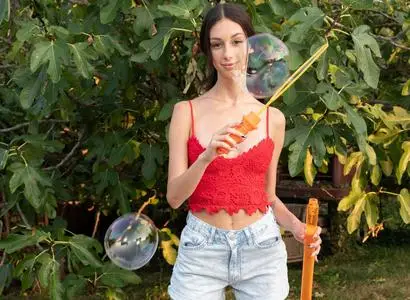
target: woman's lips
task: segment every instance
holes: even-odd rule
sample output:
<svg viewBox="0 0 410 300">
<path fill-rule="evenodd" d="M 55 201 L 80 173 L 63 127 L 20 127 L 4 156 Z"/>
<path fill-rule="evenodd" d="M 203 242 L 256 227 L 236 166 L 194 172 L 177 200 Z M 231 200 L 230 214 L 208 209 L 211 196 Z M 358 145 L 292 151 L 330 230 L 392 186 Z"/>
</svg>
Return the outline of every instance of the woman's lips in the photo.
<svg viewBox="0 0 410 300">
<path fill-rule="evenodd" d="M 234 63 L 230 63 L 228 64 L 221 64 L 225 69 L 229 70 L 233 70 L 235 65 Z"/>
</svg>

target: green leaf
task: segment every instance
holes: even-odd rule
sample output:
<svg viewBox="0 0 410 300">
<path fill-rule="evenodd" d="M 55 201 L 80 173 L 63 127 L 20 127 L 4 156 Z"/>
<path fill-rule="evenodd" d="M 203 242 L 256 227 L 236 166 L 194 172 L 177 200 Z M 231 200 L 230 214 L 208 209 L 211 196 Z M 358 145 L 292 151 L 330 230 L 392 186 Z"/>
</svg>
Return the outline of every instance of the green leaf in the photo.
<svg viewBox="0 0 410 300">
<path fill-rule="evenodd" d="M 354 232 L 359 226 L 360 224 L 361 216 L 364 210 L 366 202 L 366 195 L 364 192 L 359 199 L 357 201 L 350 215 L 348 216 L 347 221 L 347 225 L 348 233 L 350 234 Z"/>
<path fill-rule="evenodd" d="M 374 227 L 376 224 L 379 217 L 379 212 L 378 207 L 379 203 L 379 199 L 376 193 L 370 193 L 366 194 L 366 197 L 364 209 L 366 219 L 368 227 Z"/>
<path fill-rule="evenodd" d="M 322 164 L 323 158 L 326 152 L 326 148 L 323 141 L 324 137 L 332 134 L 330 128 L 322 125 L 312 125 L 309 124 L 305 125 L 300 125 L 288 131 L 285 136 L 285 145 L 287 145 L 294 141 L 289 147 L 289 151 L 290 151 L 288 167 L 290 175 L 293 177 L 297 175 L 302 171 L 307 152 L 306 151 L 310 145 L 312 148 L 312 153 L 316 163 L 320 166 Z"/>
<path fill-rule="evenodd" d="M 93 249 L 98 253 L 102 253 L 103 249 L 102 246 L 99 241 L 95 239 L 85 235 L 81 234 L 77 234 L 71 237 L 71 241 L 77 244 L 80 244 L 87 248 L 92 249 Z"/>
<path fill-rule="evenodd" d="M 70 34 L 70 33 L 66 28 L 59 26 L 50 26 L 49 29 L 50 33 L 52 33 L 59 38 L 63 40 L 67 40 Z"/>
<path fill-rule="evenodd" d="M 275 15 L 280 16 L 288 17 L 289 16 L 298 8 L 292 1 L 282 0 L 269 0 L 268 2 L 271 8 Z"/>
<path fill-rule="evenodd" d="M 361 9 L 372 8 L 373 6 L 373 0 L 342 0 L 341 2 L 346 6 L 348 6 L 354 9 Z"/>
<path fill-rule="evenodd" d="M 131 210 L 130 204 L 130 200 L 132 197 L 133 190 L 127 185 L 122 181 L 118 180 L 117 184 L 114 187 L 112 195 L 114 199 L 118 202 L 121 214 L 125 214 L 130 212 Z"/>
<path fill-rule="evenodd" d="M 63 288 L 60 279 L 60 265 L 57 261 L 53 260 L 52 268 L 51 271 L 50 276 L 49 291 L 49 295 L 51 300 L 61 300 L 62 298 L 63 292 Z"/>
<path fill-rule="evenodd" d="M 44 258 L 38 261 L 42 264 L 38 272 L 38 276 L 40 283 L 44 288 L 48 287 L 49 283 L 49 278 L 52 271 L 52 269 L 54 265 L 54 261 L 50 255 L 48 254 L 44 255 L 43 253 L 42 257 Z"/>
<path fill-rule="evenodd" d="M 33 73 L 42 65 L 48 63 L 48 67 L 47 72 L 50 76 L 53 82 L 55 83 L 59 81 L 61 76 L 62 68 L 63 64 L 68 62 L 68 50 L 66 44 L 58 40 L 53 40 L 48 42 L 40 42 L 35 44 L 35 49 L 31 56 L 30 68 Z"/>
<path fill-rule="evenodd" d="M 408 224 L 410 223 L 410 194 L 408 190 L 409 189 L 403 188 L 398 196 L 398 199 L 401 205 L 400 210 L 400 215 L 405 223 Z"/>
<path fill-rule="evenodd" d="M 102 24 L 107 24 L 112 22 L 115 18 L 117 14 L 118 8 L 119 10 L 118 0 L 110 0 L 107 5 L 103 7 L 100 11 L 100 20 Z"/>
<path fill-rule="evenodd" d="M 35 279 L 35 275 L 33 271 L 29 271 L 24 273 L 23 272 L 21 279 L 21 291 L 24 291 L 32 287 Z"/>
<path fill-rule="evenodd" d="M 32 22 L 26 22 L 22 24 L 21 28 L 17 31 L 16 36 L 18 41 L 23 42 L 27 41 L 28 40 L 32 37 L 40 33 L 40 30 L 38 25 Z"/>
<path fill-rule="evenodd" d="M 93 44 L 92 44 L 97 53 L 104 55 L 106 58 L 110 58 L 111 54 L 114 52 L 114 48 L 111 42 L 111 38 L 110 40 L 106 35 L 95 35 L 94 38 Z"/>
<path fill-rule="evenodd" d="M 147 61 L 149 57 L 150 56 L 146 53 L 138 53 L 136 54 L 135 54 L 130 57 L 130 61 L 138 63 L 142 63 L 147 62 Z"/>
<path fill-rule="evenodd" d="M 304 63 L 304 60 L 302 56 L 299 51 L 300 46 L 296 44 L 288 42 L 285 43 L 289 51 L 288 62 L 288 66 L 291 71 L 297 70 L 298 67 Z"/>
<path fill-rule="evenodd" d="M 161 150 L 158 145 L 150 145 L 143 143 L 140 146 L 140 150 L 142 155 L 144 158 L 144 162 L 142 166 L 142 173 L 145 179 L 149 180 L 154 178 L 155 173 L 157 168 L 157 165 L 162 165 L 163 163 L 163 154 Z"/>
<path fill-rule="evenodd" d="M 405 84 L 403 86 L 401 93 L 402 96 L 409 96 L 410 94 L 410 79 L 408 80 L 407 80 Z"/>
<path fill-rule="evenodd" d="M 353 40 L 357 61 L 358 68 L 363 72 L 366 83 L 371 87 L 375 89 L 378 85 L 380 70 L 373 60 L 372 53 L 377 57 L 381 57 L 379 46 L 376 41 L 372 36 L 368 34 L 370 27 L 366 25 L 361 25 L 354 30 L 351 36 Z"/>
<path fill-rule="evenodd" d="M 380 165 L 383 172 L 386 176 L 390 176 L 392 174 L 393 168 L 393 163 L 389 156 L 388 159 L 389 160 L 380 161 Z"/>
<path fill-rule="evenodd" d="M 365 193 L 351 190 L 347 196 L 343 197 L 339 203 L 338 202 L 338 206 L 337 210 L 340 211 L 346 211 L 356 204 L 356 203 L 364 194 Z"/>
<path fill-rule="evenodd" d="M 0 249 L 4 249 L 5 252 L 9 254 L 20 250 L 26 247 L 35 245 L 45 240 L 51 236 L 47 233 L 37 230 L 33 235 L 25 234 L 27 235 L 21 234 L 11 234 L 4 240 L 0 240 Z"/>
<path fill-rule="evenodd" d="M 29 82 L 25 85 L 20 94 L 20 103 L 23 109 L 28 109 L 32 106 L 34 99 L 38 96 L 39 96 L 41 89 L 43 86 L 45 82 L 47 76 L 46 75 L 45 69 L 43 69 L 43 70 L 39 72 L 37 77 L 36 79 Z"/>
<path fill-rule="evenodd" d="M 0 3 L 0 25 L 4 19 L 5 20 L 8 21 L 10 17 L 10 0 L 2 0 Z"/>
<path fill-rule="evenodd" d="M 94 254 L 89 251 L 86 246 L 82 245 L 75 236 L 71 238 L 70 238 L 69 242 L 70 246 L 71 249 L 74 254 L 81 262 L 84 266 L 90 265 L 94 267 L 101 267 L 102 265 L 99 259 L 96 258 Z"/>
<path fill-rule="evenodd" d="M 32 269 L 36 260 L 36 255 L 32 253 L 31 254 L 27 254 L 22 260 L 18 262 L 13 272 L 13 276 L 19 278 L 20 278 L 23 273 L 26 269 Z"/>
<path fill-rule="evenodd" d="M 24 194 L 27 199 L 33 207 L 37 210 L 41 207 L 43 203 L 42 194 L 40 187 L 51 186 L 51 182 L 42 171 L 38 169 L 31 166 L 18 163 L 14 163 L 8 168 L 13 171 L 13 175 L 10 180 L 9 185 L 11 192 L 14 193 L 18 187 L 24 184 Z"/>
<path fill-rule="evenodd" d="M 410 160 L 410 141 L 406 141 L 402 143 L 402 147 L 401 147 L 404 151 L 401 157 L 397 168 L 396 169 L 396 177 L 399 184 L 401 184 L 402 177 L 406 170 Z"/>
<path fill-rule="evenodd" d="M 125 55 L 129 55 L 131 54 L 129 50 L 128 50 L 116 39 L 109 35 L 107 35 L 107 39 L 110 40 L 110 41 L 114 48 L 118 51 L 120 55 L 125 56 Z"/>
<path fill-rule="evenodd" d="M 141 35 L 144 31 L 149 30 L 154 23 L 152 18 L 147 8 L 143 7 L 138 7 L 135 9 L 135 13 L 136 17 L 134 22 L 133 27 L 134 32 L 138 35 Z"/>
<path fill-rule="evenodd" d="M 158 5 L 158 9 L 167 13 L 173 16 L 180 18 L 188 19 L 191 18 L 191 12 L 195 6 L 191 6 L 193 1 L 190 1 L 178 0 L 178 3 L 176 4 Z"/>
<path fill-rule="evenodd" d="M 12 265 L 8 263 L 4 263 L 4 264 L 0 266 L 0 295 L 2 295 L 4 290 L 4 288 L 8 288 L 9 287 L 11 283 L 13 278 L 12 275 L 13 266 Z"/>
<path fill-rule="evenodd" d="M 89 62 L 90 59 L 96 59 L 95 55 L 91 52 L 88 46 L 88 43 L 82 42 L 84 43 L 68 44 L 71 52 L 73 56 L 74 61 L 81 75 L 85 78 L 90 78 L 95 69 L 93 67 Z"/>
<path fill-rule="evenodd" d="M 152 60 L 158 60 L 159 58 L 162 54 L 165 48 L 168 43 L 170 38 L 173 31 L 173 28 L 170 27 L 171 23 L 169 22 L 163 22 L 165 23 L 161 24 L 156 35 L 151 39 L 142 41 L 140 45 L 150 56 Z"/>
<path fill-rule="evenodd" d="M 362 116 L 357 112 L 348 104 L 344 102 L 343 106 L 347 113 L 348 119 L 347 119 L 353 126 L 355 130 L 355 134 L 358 145 L 361 151 L 365 152 L 366 150 L 367 131 L 367 127 L 365 122 Z"/>
<path fill-rule="evenodd" d="M 9 150 L 4 149 L 0 148 L 0 170 L 3 170 L 5 167 L 7 163 L 8 158 Z"/>
<path fill-rule="evenodd" d="M 380 183 L 382 175 L 382 172 L 380 167 L 379 164 L 377 164 L 373 166 L 371 170 L 371 181 L 373 185 L 378 186 Z"/>
<path fill-rule="evenodd" d="M 85 294 L 85 290 L 87 282 L 87 279 L 81 276 L 75 275 L 77 274 L 70 273 L 64 278 L 63 285 L 63 289 L 64 289 L 66 293 L 67 299 L 74 299 L 76 295 L 77 296 L 80 296 Z"/>
<path fill-rule="evenodd" d="M 101 276 L 101 283 L 108 286 L 115 287 L 123 287 L 127 285 L 137 285 L 142 282 L 141 278 L 132 271 L 119 268 L 111 263 L 109 263 L 104 265 L 103 272 Z"/>
<path fill-rule="evenodd" d="M 322 26 L 324 17 L 325 15 L 322 10 L 316 7 L 305 7 L 300 9 L 293 15 L 292 15 L 288 21 L 291 23 L 297 23 L 292 29 L 289 39 L 289 41 L 300 44 L 303 43 L 306 37 L 309 36 L 309 31 L 312 29 L 318 29 Z"/>
<path fill-rule="evenodd" d="M 320 81 L 324 80 L 327 76 L 329 65 L 328 53 L 326 52 L 319 58 L 318 63 L 316 69 L 316 75 L 319 81 Z"/>
<path fill-rule="evenodd" d="M 370 165 L 375 166 L 377 162 L 377 159 L 375 151 L 373 147 L 366 143 L 366 151 L 367 157 L 369 161 Z"/>
<path fill-rule="evenodd" d="M 335 110 L 339 109 L 342 105 L 343 101 L 341 97 L 337 91 L 329 84 L 324 82 L 322 82 L 317 85 L 316 91 L 319 95 L 320 93 L 320 98 L 330 110 Z"/>
</svg>

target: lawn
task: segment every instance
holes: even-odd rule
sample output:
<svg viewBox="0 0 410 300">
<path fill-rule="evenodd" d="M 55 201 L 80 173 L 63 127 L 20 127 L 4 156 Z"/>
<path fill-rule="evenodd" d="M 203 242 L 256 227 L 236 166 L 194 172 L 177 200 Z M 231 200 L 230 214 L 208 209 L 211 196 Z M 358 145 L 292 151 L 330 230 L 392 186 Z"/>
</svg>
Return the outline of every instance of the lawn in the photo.
<svg viewBox="0 0 410 300">
<path fill-rule="evenodd" d="M 391 299 L 410 300 L 410 241 L 394 244 L 371 242 L 361 246 L 355 246 L 347 252 L 340 252 L 334 255 L 325 257 L 316 264 L 314 281 L 314 299 L 381 299 Z M 140 274 L 143 280 L 142 285 L 126 291 L 131 299 L 169 299 L 166 293 L 166 289 L 170 275 L 170 269 L 162 265 L 162 271 L 146 270 L 141 270 Z M 291 288 L 288 300 L 299 299 L 300 291 L 301 263 L 289 264 L 289 280 Z M 227 290 L 228 299 L 233 299 L 231 291 Z"/>
</svg>

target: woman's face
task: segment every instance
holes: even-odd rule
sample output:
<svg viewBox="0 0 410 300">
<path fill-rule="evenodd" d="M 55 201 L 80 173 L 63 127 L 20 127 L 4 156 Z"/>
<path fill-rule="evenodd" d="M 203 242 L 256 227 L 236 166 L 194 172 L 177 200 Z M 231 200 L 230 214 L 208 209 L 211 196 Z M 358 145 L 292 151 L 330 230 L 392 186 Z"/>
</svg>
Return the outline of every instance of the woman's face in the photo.
<svg viewBox="0 0 410 300">
<path fill-rule="evenodd" d="M 241 26 L 238 24 L 228 19 L 224 18 L 216 23 L 210 30 L 210 48 L 214 66 L 218 72 L 218 76 L 222 76 L 228 79 L 232 79 L 240 71 L 244 72 L 245 68 L 247 51 L 247 38 Z"/>
</svg>

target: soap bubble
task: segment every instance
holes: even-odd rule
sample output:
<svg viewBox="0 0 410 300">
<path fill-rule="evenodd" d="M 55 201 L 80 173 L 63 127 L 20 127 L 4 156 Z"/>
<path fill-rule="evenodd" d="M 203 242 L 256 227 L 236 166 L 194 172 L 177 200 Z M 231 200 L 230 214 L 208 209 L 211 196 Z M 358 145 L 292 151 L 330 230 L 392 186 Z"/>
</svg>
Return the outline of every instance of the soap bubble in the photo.
<svg viewBox="0 0 410 300">
<path fill-rule="evenodd" d="M 264 33 L 252 36 L 248 38 L 249 53 L 248 54 L 248 62 L 246 80 L 246 85 L 248 90 L 254 97 L 259 99 L 271 97 L 273 94 L 284 82 L 288 78 L 289 74 L 287 59 L 289 54 L 289 51 L 287 47 L 281 40 L 270 34 Z"/>
<path fill-rule="evenodd" d="M 117 218 L 110 226 L 105 235 L 104 242 L 104 246 L 107 254 L 113 263 L 122 268 L 129 270 L 135 270 L 143 266 L 148 263 L 155 253 L 158 246 L 158 231 L 151 219 L 143 214 L 130 213 Z"/>
</svg>

